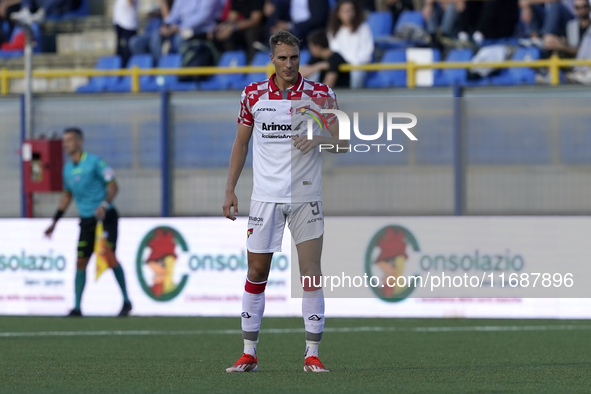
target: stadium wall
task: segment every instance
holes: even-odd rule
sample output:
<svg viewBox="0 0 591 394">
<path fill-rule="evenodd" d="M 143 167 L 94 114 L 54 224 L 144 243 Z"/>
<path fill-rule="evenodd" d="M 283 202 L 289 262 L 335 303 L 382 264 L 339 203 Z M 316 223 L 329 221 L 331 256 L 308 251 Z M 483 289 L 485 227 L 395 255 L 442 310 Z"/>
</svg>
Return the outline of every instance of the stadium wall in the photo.
<svg viewBox="0 0 591 394">
<path fill-rule="evenodd" d="M 412 145 L 405 141 L 405 152 L 393 156 L 327 155 L 324 168 L 324 195 L 331 203 L 324 206 L 328 215 L 450 215 L 454 213 L 455 192 L 454 163 L 457 147 L 453 144 L 455 100 L 461 100 L 461 123 L 467 145 L 464 162 L 466 206 L 465 213 L 473 215 L 562 215 L 585 214 L 591 210 L 590 188 L 591 150 L 587 149 L 591 140 L 588 89 L 559 87 L 551 89 L 537 88 L 468 89 L 463 99 L 453 99 L 450 89 L 338 92 L 340 108 L 359 112 L 362 126 L 375 131 L 377 110 L 382 107 L 414 112 L 420 121 L 415 130 L 420 140 Z M 86 132 L 86 148 L 104 157 L 116 169 L 121 189 L 116 203 L 123 216 L 160 216 L 162 212 L 161 99 L 160 95 L 142 94 L 138 95 L 45 95 L 36 97 L 34 109 L 35 137 L 57 135 L 68 125 L 78 125 Z M 169 110 L 172 166 L 172 216 L 219 216 L 226 179 L 226 168 L 235 134 L 238 92 L 171 93 Z M 0 98 L 0 179 L 7 188 L 0 195 L 0 217 L 20 217 L 20 140 L 19 98 Z M 36 194 L 34 202 L 35 217 L 51 216 L 59 198 L 57 194 Z M 246 170 L 238 186 L 239 200 L 248 201 L 252 184 L 249 157 Z M 377 185 L 384 191 L 369 198 L 364 191 Z M 76 210 L 70 210 L 69 215 L 76 216 Z"/>
</svg>

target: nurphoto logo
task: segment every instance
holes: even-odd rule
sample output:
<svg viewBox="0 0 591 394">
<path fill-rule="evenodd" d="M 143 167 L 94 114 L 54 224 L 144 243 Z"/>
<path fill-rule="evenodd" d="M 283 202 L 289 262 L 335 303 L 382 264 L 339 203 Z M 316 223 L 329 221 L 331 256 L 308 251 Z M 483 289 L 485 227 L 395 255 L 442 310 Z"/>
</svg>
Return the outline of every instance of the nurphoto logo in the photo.
<svg viewBox="0 0 591 394">
<path fill-rule="evenodd" d="M 346 148 L 342 148 L 336 147 L 336 150 L 345 149 L 351 152 L 355 152 L 364 153 L 372 151 L 379 152 L 386 151 L 392 153 L 402 152 L 405 148 L 399 144 L 378 143 L 386 130 L 386 141 L 391 141 L 395 132 L 402 132 L 410 141 L 418 141 L 417 137 L 409 130 L 417 125 L 417 117 L 411 113 L 395 112 L 388 112 L 384 122 L 384 112 L 378 112 L 378 131 L 372 134 L 363 134 L 359 128 L 359 112 L 353 112 L 353 133 L 359 140 L 366 141 L 374 141 L 377 143 L 365 144 L 351 144 Z M 351 140 L 351 122 L 349 116 L 343 111 L 335 109 L 320 109 L 320 113 L 307 106 L 299 108 L 297 112 L 311 116 L 307 121 L 307 136 L 310 141 L 313 137 L 313 131 L 314 121 L 319 125 L 321 129 L 328 128 L 326 120 L 323 114 L 331 114 L 337 117 L 339 124 L 339 140 Z M 319 151 L 335 149 L 335 146 L 331 144 L 319 144 Z M 400 123 L 400 119 L 406 119 L 411 122 Z"/>
</svg>

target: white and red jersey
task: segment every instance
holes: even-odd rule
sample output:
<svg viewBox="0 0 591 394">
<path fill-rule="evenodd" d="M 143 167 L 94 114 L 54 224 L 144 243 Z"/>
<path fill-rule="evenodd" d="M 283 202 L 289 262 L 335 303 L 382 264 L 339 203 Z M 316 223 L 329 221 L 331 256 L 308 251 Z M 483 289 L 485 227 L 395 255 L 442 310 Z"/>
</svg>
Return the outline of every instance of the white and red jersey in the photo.
<svg viewBox="0 0 591 394">
<path fill-rule="evenodd" d="M 242 93 L 238 123 L 253 128 L 253 172 L 254 182 L 252 200 L 265 202 L 284 203 L 301 203 L 321 201 L 322 156 L 317 147 L 305 155 L 294 147 L 292 137 L 307 133 L 308 120 L 311 116 L 302 114 L 295 109 L 308 106 L 313 108 L 317 112 L 311 112 L 317 120 L 320 109 L 338 109 L 335 95 L 332 89 L 326 85 L 308 80 L 299 75 L 297 83 L 287 90 L 281 91 L 273 81 L 275 74 L 268 80 L 249 84 Z M 313 134 L 330 136 L 325 123 L 313 120 Z M 337 121 L 336 116 L 327 114 L 323 116 L 328 125 Z"/>
</svg>

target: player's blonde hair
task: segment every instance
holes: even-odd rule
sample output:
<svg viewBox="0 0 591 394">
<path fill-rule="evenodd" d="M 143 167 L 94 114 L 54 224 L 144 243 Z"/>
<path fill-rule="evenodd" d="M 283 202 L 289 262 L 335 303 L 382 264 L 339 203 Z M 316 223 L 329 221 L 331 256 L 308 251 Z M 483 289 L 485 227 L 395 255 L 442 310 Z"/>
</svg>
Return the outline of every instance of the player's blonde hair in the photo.
<svg viewBox="0 0 591 394">
<path fill-rule="evenodd" d="M 270 37 L 269 41 L 269 45 L 273 54 L 275 49 L 278 45 L 285 44 L 295 47 L 299 49 L 301 41 L 294 35 L 288 31 L 283 30 L 279 30 Z"/>
</svg>

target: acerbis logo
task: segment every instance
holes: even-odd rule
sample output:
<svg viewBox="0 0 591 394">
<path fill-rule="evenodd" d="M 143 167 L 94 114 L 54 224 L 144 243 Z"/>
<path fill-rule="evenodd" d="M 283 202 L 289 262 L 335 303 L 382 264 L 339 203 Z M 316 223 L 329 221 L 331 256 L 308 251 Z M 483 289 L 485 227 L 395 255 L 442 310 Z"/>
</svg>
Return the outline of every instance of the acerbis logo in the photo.
<svg viewBox="0 0 591 394">
<path fill-rule="evenodd" d="M 177 251 L 188 252 L 188 246 L 183 236 L 176 230 L 170 227 L 159 226 L 149 231 L 142 241 L 138 250 L 136 260 L 136 267 L 138 279 L 143 290 L 149 297 L 157 301 L 170 301 L 176 297 L 181 293 L 188 281 L 188 274 L 182 276 L 180 282 L 174 284 L 174 272 L 177 261 Z M 151 275 L 146 275 L 146 265 L 151 271 Z"/>
<path fill-rule="evenodd" d="M 414 235 L 407 229 L 401 226 L 391 225 L 383 228 L 376 233 L 372 238 L 366 251 L 365 260 L 365 271 L 368 276 L 376 276 L 380 278 L 378 286 L 371 288 L 375 295 L 386 302 L 398 302 L 408 297 L 415 290 L 415 286 L 411 281 L 405 287 L 389 286 L 387 279 L 389 277 L 398 277 L 404 275 L 405 268 L 409 257 L 409 252 L 419 252 L 420 250 L 418 243 Z"/>
<path fill-rule="evenodd" d="M 314 314 L 310 316 L 309 315 L 308 320 L 313 321 L 320 321 L 321 319 L 318 315 Z"/>
<path fill-rule="evenodd" d="M 245 319 L 251 318 L 251 314 L 250 316 L 248 312 L 242 312 L 241 315 L 242 318 L 247 318 Z"/>
<path fill-rule="evenodd" d="M 257 112 L 260 111 L 272 112 L 276 112 L 276 109 L 274 108 L 259 108 L 258 107 Z"/>
</svg>

